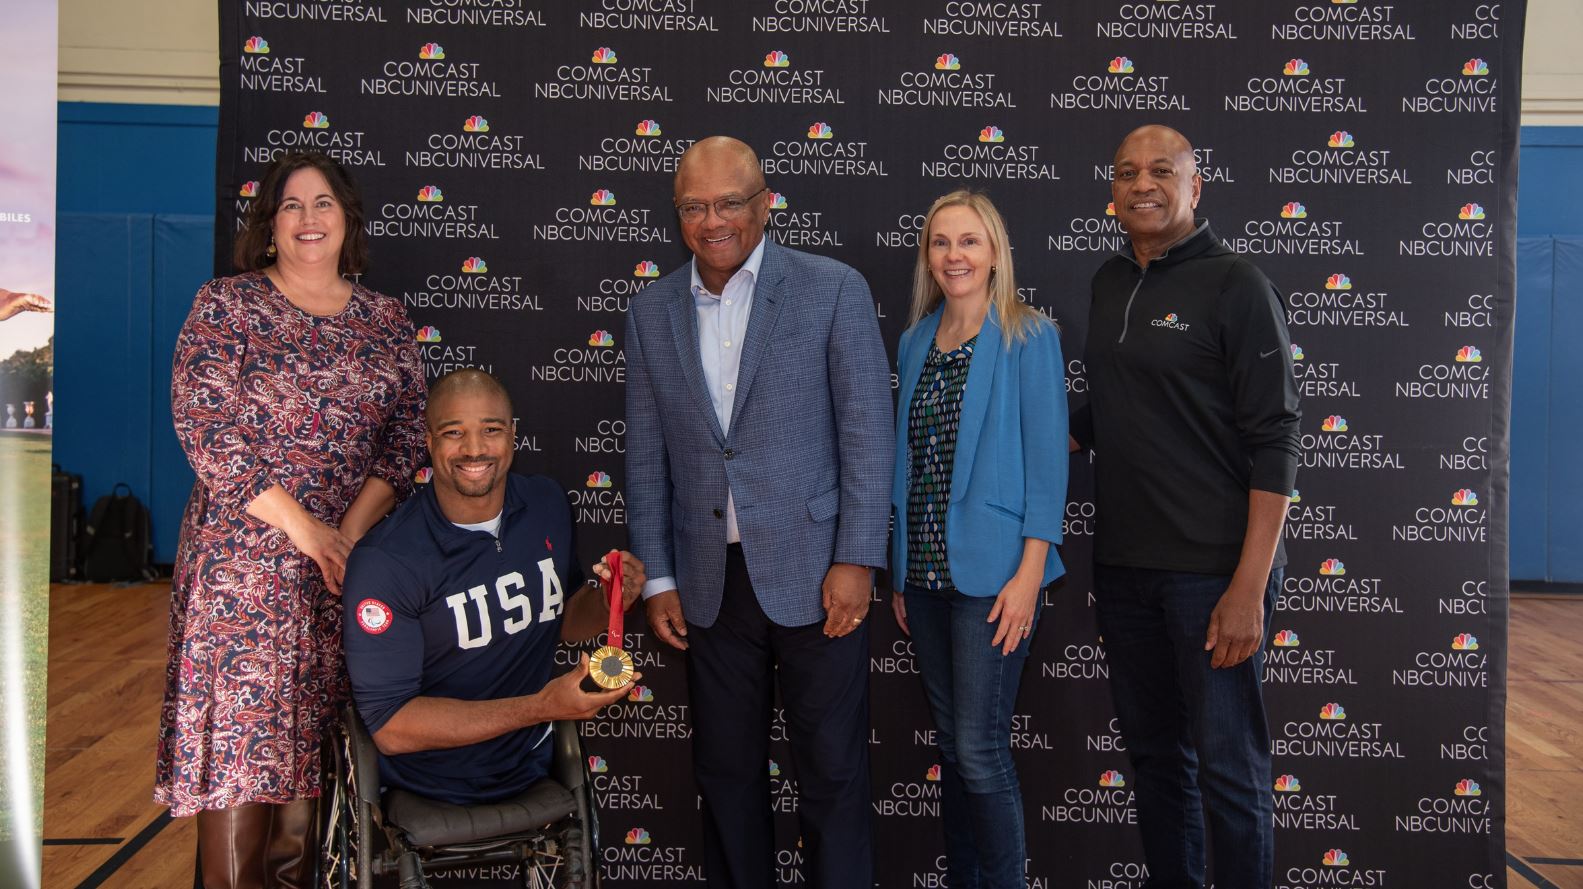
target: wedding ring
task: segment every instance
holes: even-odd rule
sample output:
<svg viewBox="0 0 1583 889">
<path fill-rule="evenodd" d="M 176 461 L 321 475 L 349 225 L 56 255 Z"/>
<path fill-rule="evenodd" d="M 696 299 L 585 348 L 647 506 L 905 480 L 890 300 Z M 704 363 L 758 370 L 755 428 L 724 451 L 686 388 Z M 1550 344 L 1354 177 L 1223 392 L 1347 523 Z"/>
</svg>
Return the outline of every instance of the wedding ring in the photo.
<svg viewBox="0 0 1583 889">
<path fill-rule="evenodd" d="M 1030 630 L 1030 625 L 1023 625 L 1018 628 L 1025 632 Z"/>
</svg>

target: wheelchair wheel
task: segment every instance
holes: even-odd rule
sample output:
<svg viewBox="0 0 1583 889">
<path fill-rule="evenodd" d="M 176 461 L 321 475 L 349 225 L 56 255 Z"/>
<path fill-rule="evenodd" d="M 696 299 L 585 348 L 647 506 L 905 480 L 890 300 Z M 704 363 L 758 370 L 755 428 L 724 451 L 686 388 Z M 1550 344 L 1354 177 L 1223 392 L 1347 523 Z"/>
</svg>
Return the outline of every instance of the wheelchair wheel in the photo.
<svg viewBox="0 0 1583 889">
<path fill-rule="evenodd" d="M 324 889 L 374 889 L 374 875 L 372 871 L 373 841 L 378 832 L 373 823 L 371 806 L 361 801 L 357 793 L 357 778 L 349 736 L 341 725 L 336 724 L 327 733 L 323 757 L 327 766 L 321 800 L 319 830 L 321 858 L 320 886 Z"/>
</svg>

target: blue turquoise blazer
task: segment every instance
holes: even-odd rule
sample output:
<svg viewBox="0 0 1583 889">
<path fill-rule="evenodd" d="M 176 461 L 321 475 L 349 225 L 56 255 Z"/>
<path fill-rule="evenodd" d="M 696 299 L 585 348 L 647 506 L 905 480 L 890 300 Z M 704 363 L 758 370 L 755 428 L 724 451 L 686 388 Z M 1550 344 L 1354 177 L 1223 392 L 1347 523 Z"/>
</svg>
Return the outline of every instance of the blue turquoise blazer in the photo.
<svg viewBox="0 0 1583 889">
<path fill-rule="evenodd" d="M 992 308 L 981 329 L 964 387 L 947 517 L 947 550 L 952 580 L 961 593 L 972 596 L 996 596 L 1019 567 L 1026 537 L 1061 543 L 1069 464 L 1067 407 L 1062 352 L 1056 326 L 1042 318 L 1023 342 L 1005 343 L 996 313 Z M 900 340 L 898 360 L 900 396 L 897 407 L 892 499 L 895 521 L 891 545 L 891 586 L 902 590 L 907 573 L 907 471 L 911 460 L 907 426 L 912 398 L 941 318 L 942 307 L 906 331 Z M 1050 547 L 1042 583 L 1047 585 L 1066 572 L 1054 546 Z"/>
</svg>

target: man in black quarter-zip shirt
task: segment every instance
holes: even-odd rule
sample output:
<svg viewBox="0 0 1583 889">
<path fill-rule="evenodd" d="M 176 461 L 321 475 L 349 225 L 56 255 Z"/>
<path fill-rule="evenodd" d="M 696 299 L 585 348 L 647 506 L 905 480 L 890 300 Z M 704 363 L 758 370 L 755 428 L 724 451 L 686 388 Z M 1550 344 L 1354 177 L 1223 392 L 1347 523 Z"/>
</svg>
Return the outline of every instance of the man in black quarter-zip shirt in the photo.
<svg viewBox="0 0 1583 889">
<path fill-rule="evenodd" d="M 1097 515 L 1094 584 L 1097 617 L 1111 667 L 1112 695 L 1136 777 L 1136 799 L 1151 889 L 1205 886 L 1205 814 L 1211 824 L 1216 889 L 1269 889 L 1274 866 L 1270 742 L 1261 690 L 1261 650 L 1287 561 L 1280 537 L 1298 460 L 1300 413 L 1282 304 L 1272 284 L 1254 265 L 1226 248 L 1206 222 L 1194 218 L 1202 185 L 1189 141 L 1167 126 L 1145 126 L 1128 134 L 1115 154 L 1112 190 L 1116 214 L 1130 236 L 1132 252 L 1107 260 L 1094 277 L 1085 357 L 1091 401 L 1072 418 L 1074 446 L 1094 449 Z"/>
</svg>

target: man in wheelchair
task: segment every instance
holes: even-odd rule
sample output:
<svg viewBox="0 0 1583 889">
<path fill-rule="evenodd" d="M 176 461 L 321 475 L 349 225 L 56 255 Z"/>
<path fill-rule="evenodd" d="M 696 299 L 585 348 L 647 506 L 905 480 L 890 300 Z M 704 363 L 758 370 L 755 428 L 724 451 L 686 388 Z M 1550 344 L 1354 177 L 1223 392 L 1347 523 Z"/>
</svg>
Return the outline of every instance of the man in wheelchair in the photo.
<svg viewBox="0 0 1583 889">
<path fill-rule="evenodd" d="M 511 401 L 503 386 L 490 375 L 471 369 L 450 373 L 431 386 L 426 417 L 433 478 L 361 540 L 347 561 L 343 598 L 346 608 L 344 647 L 356 708 L 377 747 L 380 784 L 403 791 L 388 796 L 385 817 L 410 834 L 394 804 L 416 794 L 430 819 L 447 804 L 466 807 L 494 804 L 519 796 L 550 773 L 554 722 L 586 719 L 627 694 L 631 685 L 590 693 L 581 688 L 588 662 L 552 680 L 550 673 L 557 643 L 588 640 L 607 628 L 610 610 L 597 581 L 584 583 L 569 506 L 561 486 L 546 477 L 510 474 L 515 438 Z M 623 608 L 631 608 L 646 580 L 641 562 L 625 551 L 621 553 Z M 601 562 L 593 571 L 605 580 L 610 572 Z"/>
</svg>

